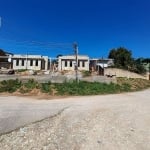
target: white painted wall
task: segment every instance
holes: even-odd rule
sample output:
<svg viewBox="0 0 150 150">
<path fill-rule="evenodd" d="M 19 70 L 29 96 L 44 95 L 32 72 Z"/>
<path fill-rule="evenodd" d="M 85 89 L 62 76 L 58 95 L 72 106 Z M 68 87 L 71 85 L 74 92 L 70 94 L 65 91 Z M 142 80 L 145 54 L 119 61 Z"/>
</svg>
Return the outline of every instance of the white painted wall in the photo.
<svg viewBox="0 0 150 150">
<path fill-rule="evenodd" d="M 45 63 L 45 70 L 49 69 L 48 68 L 48 58 L 47 56 L 33 55 L 15 55 L 12 57 L 13 61 L 13 69 L 16 70 L 23 69 L 36 70 L 40 70 L 42 69 L 41 66 L 43 60 Z M 22 60 L 24 61 L 24 65 L 22 65 Z M 33 62 L 32 67 L 31 64 L 31 59 Z M 36 65 L 36 61 L 38 60 L 38 65 Z M 19 63 L 17 66 L 17 61 L 19 61 Z"/>
<path fill-rule="evenodd" d="M 75 65 L 76 61 L 75 60 L 75 56 L 71 55 L 69 56 L 63 56 L 59 57 L 58 62 L 58 70 L 60 71 L 64 70 L 68 70 L 72 71 L 75 70 Z M 78 70 L 82 70 L 80 71 L 84 70 L 89 71 L 89 58 L 90 57 L 86 56 L 79 55 L 78 58 L 78 63 L 81 65 L 78 66 Z M 67 61 L 67 66 L 65 66 L 65 61 Z M 85 65 L 83 66 L 82 67 L 83 62 L 83 60 Z M 70 66 L 70 62 L 72 62 L 72 66 Z"/>
</svg>

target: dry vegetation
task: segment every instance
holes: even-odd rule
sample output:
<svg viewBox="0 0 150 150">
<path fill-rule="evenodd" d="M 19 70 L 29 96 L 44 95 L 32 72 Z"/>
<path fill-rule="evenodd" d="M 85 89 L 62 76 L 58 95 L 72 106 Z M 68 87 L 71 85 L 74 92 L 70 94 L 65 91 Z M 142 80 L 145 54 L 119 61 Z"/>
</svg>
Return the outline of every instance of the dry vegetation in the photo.
<svg viewBox="0 0 150 150">
<path fill-rule="evenodd" d="M 76 81 L 61 83 L 49 83 L 51 82 L 45 83 L 39 83 L 31 79 L 26 83 L 22 83 L 21 81 L 17 80 L 12 80 L 4 81 L 0 82 L 0 93 L 9 93 L 21 96 L 32 96 L 52 97 L 63 96 L 86 95 L 93 95 L 108 94 L 112 94 L 125 92 L 129 92 L 142 90 L 148 88 L 150 88 L 150 81 L 142 79 L 124 78 L 117 78 L 117 83 L 109 83 L 111 84 L 101 83 L 95 82 L 91 83 L 83 81 L 81 81 L 78 83 L 74 82 Z"/>
<path fill-rule="evenodd" d="M 148 80 L 146 80 L 138 78 L 137 79 L 133 78 L 128 78 L 130 79 L 126 78 L 117 78 L 117 83 L 120 85 L 127 84 L 131 86 L 131 90 L 133 91 L 140 90 L 147 88 L 149 88 L 150 86 L 150 81 Z"/>
</svg>

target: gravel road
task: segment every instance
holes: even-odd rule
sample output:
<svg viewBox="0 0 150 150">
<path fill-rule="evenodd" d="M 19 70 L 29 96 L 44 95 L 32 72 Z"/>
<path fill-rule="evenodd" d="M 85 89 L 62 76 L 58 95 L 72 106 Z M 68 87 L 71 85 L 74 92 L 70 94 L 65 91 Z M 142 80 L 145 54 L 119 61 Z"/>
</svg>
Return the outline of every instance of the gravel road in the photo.
<svg viewBox="0 0 150 150">
<path fill-rule="evenodd" d="M 150 150 L 150 89 L 140 92 L 119 94 L 115 95 L 95 96 L 76 97 L 54 100 L 36 100 L 31 98 L 11 97 L 13 96 L 5 97 L 0 97 L 0 130 L 1 134 L 0 139 L 0 150 Z M 22 125 L 24 127 L 17 128 Z"/>
</svg>

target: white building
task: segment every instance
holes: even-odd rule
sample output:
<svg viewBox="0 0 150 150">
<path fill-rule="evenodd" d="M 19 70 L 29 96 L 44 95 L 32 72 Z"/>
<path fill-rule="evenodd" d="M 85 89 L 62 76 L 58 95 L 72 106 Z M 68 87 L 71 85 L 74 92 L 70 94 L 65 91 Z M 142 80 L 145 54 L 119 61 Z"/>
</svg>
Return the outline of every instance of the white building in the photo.
<svg viewBox="0 0 150 150">
<path fill-rule="evenodd" d="M 69 55 L 67 56 L 60 56 L 58 59 L 58 71 L 69 70 L 73 70 L 71 71 L 75 70 L 76 62 L 76 57 L 73 55 Z M 78 55 L 78 64 L 77 62 L 78 66 L 78 70 L 90 71 L 89 70 L 89 57 L 87 56 L 82 55 Z"/>
<path fill-rule="evenodd" d="M 49 61 L 48 56 L 34 55 L 14 55 L 11 57 L 12 61 L 12 69 L 17 70 L 21 69 L 36 70 L 48 70 L 48 65 Z"/>
</svg>

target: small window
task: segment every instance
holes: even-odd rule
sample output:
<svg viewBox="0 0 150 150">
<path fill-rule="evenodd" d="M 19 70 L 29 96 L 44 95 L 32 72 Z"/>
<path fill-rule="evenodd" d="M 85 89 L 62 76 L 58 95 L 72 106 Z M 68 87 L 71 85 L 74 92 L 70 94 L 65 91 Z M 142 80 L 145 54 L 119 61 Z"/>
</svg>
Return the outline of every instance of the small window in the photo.
<svg viewBox="0 0 150 150">
<path fill-rule="evenodd" d="M 70 61 L 70 67 L 72 67 L 72 61 Z"/>
<path fill-rule="evenodd" d="M 33 66 L 33 60 L 30 60 L 30 66 Z"/>
<path fill-rule="evenodd" d="M 19 60 L 17 58 L 16 62 L 16 66 L 19 66 Z"/>
<path fill-rule="evenodd" d="M 22 66 L 24 66 L 24 60 L 22 60 Z"/>
<path fill-rule="evenodd" d="M 82 62 L 82 67 L 85 67 L 85 61 Z"/>
<path fill-rule="evenodd" d="M 78 63 L 78 67 L 80 67 L 80 61 L 76 62 Z"/>
<path fill-rule="evenodd" d="M 38 60 L 36 60 L 35 66 L 38 66 Z"/>
<path fill-rule="evenodd" d="M 67 67 L 67 61 L 65 61 L 65 67 Z"/>
</svg>

